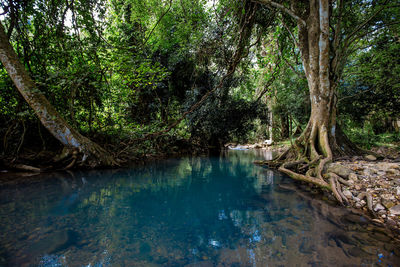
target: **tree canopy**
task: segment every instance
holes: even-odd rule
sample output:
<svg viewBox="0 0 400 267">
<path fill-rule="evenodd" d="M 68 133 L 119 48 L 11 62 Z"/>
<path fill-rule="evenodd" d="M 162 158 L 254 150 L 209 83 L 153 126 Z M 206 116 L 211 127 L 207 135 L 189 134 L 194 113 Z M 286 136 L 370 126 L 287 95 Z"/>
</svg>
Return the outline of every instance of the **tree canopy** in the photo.
<svg viewBox="0 0 400 267">
<path fill-rule="evenodd" d="M 319 155 L 332 158 L 320 138 L 326 132 L 332 156 L 348 153 L 332 130 L 338 121 L 345 132 L 371 124 L 375 134 L 398 131 L 399 91 L 399 3 L 395 1 L 342 1 L 289 1 L 245 0 L 241 1 L 171 0 L 158 1 L 150 0 L 91 0 L 23 1 L 5 0 L 0 5 L 0 20 L 9 43 L 38 90 L 72 128 L 110 149 L 113 156 L 123 161 L 159 151 L 180 150 L 179 146 L 196 145 L 203 147 L 220 147 L 229 142 L 252 142 L 269 138 L 286 139 L 298 133 L 297 128 L 306 131 L 304 140 L 307 144 L 298 144 L 302 153 L 312 160 Z M 63 147 L 49 135 L 15 87 L 3 63 L 0 67 L 0 128 L 2 155 L 16 157 L 25 149 L 36 151 L 52 147 L 55 152 Z M 329 95 L 328 105 L 318 101 L 318 95 L 323 94 L 324 87 Z M 319 132 L 313 136 L 310 118 L 314 118 Z M 308 146 L 308 138 L 317 138 L 314 145 Z M 329 117 L 326 123 L 314 113 Z M 328 108 L 325 115 L 317 107 Z M 268 124 L 273 126 L 273 132 L 267 131 Z"/>
</svg>

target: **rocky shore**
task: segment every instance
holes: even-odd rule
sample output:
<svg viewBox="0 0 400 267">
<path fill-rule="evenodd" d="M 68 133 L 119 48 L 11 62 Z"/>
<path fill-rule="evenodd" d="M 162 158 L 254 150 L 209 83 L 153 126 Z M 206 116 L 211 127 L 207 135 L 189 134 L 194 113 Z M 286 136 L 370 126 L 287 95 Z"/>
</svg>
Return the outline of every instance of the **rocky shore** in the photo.
<svg viewBox="0 0 400 267">
<path fill-rule="evenodd" d="M 400 240 L 400 151 L 394 148 L 389 148 L 381 147 L 379 148 L 374 148 L 373 151 L 383 156 L 383 159 L 378 159 L 372 155 L 368 155 L 361 157 L 342 158 L 326 166 L 326 172 L 333 172 L 340 176 L 346 184 L 341 189 L 348 202 L 344 203 L 347 207 L 360 210 L 373 217 L 374 222 L 382 225 L 390 229 Z M 279 153 L 286 149 L 288 145 L 272 145 L 264 143 L 244 145 L 238 145 L 230 144 L 229 148 L 250 149 L 260 149 L 271 150 Z"/>
<path fill-rule="evenodd" d="M 336 173 L 347 181 L 347 185 L 342 188 L 343 193 L 348 200 L 347 205 L 353 208 L 360 209 L 373 215 L 376 222 L 384 224 L 400 236 L 400 164 L 398 159 L 391 159 L 377 160 L 372 154 L 362 158 L 357 157 L 346 160 L 339 160 L 327 166 L 328 171 Z"/>
</svg>

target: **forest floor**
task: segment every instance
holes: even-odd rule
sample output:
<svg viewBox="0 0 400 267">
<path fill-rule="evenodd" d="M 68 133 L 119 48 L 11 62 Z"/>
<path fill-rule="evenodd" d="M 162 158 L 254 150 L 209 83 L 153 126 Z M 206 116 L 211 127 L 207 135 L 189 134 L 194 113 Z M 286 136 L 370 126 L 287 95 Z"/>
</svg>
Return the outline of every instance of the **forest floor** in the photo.
<svg viewBox="0 0 400 267">
<path fill-rule="evenodd" d="M 383 159 L 378 159 L 372 155 L 368 155 L 364 157 L 351 157 L 341 158 L 326 166 L 329 172 L 333 172 L 340 176 L 346 181 L 347 185 L 343 186 L 342 191 L 348 200 L 344 205 L 349 208 L 361 210 L 373 220 L 376 224 L 380 224 L 390 230 L 395 235 L 397 239 L 400 239 L 400 150 L 394 146 L 389 147 L 385 146 L 371 148 L 371 151 L 375 152 L 383 156 Z M 262 149 L 277 152 L 283 152 L 291 143 L 285 142 L 269 146 L 262 143 L 242 145 L 236 146 L 245 149 Z M 326 200 L 332 198 L 329 194 Z"/>
</svg>

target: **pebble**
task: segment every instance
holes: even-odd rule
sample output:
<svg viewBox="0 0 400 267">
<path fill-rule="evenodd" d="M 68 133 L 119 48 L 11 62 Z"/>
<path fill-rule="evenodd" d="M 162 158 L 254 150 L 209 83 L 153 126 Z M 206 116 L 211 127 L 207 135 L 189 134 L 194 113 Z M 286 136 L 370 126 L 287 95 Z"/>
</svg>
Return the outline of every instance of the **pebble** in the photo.
<svg viewBox="0 0 400 267">
<path fill-rule="evenodd" d="M 350 179 L 348 180 L 357 181 L 358 179 L 358 178 L 357 174 L 353 173 L 350 173 L 348 178 Z"/>
<path fill-rule="evenodd" d="M 392 208 L 392 207 L 396 205 L 391 201 L 383 201 L 382 204 L 388 209 Z"/>
<path fill-rule="evenodd" d="M 344 196 L 351 200 L 350 205 L 365 212 L 368 211 L 365 192 L 368 194 L 369 202 L 374 203 L 369 208 L 375 211 L 376 218 L 395 229 L 400 229 L 400 200 L 400 163 L 394 160 L 390 160 L 389 154 L 394 156 L 391 158 L 399 158 L 400 153 L 396 151 L 388 153 L 388 147 L 381 150 L 386 152 L 379 153 L 387 155 L 387 159 L 383 160 L 377 160 L 377 157 L 373 155 L 368 155 L 364 157 L 354 157 L 350 159 L 346 159 L 326 165 L 326 171 L 334 172 L 348 181 L 349 185 L 345 186 L 342 191 Z M 353 252 L 358 254 L 362 251 L 353 250 Z M 357 219 L 358 218 L 350 218 L 350 221 Z M 382 237 L 383 240 L 388 237 Z"/>
<path fill-rule="evenodd" d="M 386 160 L 382 161 L 378 160 L 374 155 L 369 155 L 363 158 L 354 158 L 351 160 L 345 160 L 335 164 L 340 164 L 341 169 L 346 169 L 350 170 L 348 177 L 349 186 L 342 191 L 344 196 L 351 200 L 350 204 L 355 208 L 362 210 L 367 211 L 365 193 L 368 193 L 370 200 L 373 204 L 371 208 L 376 212 L 377 219 L 384 220 L 386 224 L 391 225 L 393 229 L 400 228 L 400 164 L 396 162 Z"/>
<path fill-rule="evenodd" d="M 383 206 L 379 203 L 375 205 L 374 210 L 374 211 L 378 211 L 385 210 L 385 207 Z"/>
<path fill-rule="evenodd" d="M 379 216 L 380 214 L 381 216 L 386 214 L 386 210 L 379 210 L 378 212 Z"/>
<path fill-rule="evenodd" d="M 377 158 L 373 155 L 368 155 L 364 157 L 366 158 L 364 159 L 371 161 L 375 161 Z"/>
</svg>

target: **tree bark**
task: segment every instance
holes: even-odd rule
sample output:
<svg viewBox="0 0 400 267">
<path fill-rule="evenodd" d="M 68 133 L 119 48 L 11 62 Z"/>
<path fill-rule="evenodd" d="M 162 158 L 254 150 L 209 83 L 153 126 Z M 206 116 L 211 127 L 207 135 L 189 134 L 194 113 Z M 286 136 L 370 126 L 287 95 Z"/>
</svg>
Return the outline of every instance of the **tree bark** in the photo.
<svg viewBox="0 0 400 267">
<path fill-rule="evenodd" d="M 298 47 L 301 53 L 301 57 L 309 88 L 311 104 L 311 114 L 307 125 L 303 132 L 290 149 L 279 157 L 278 161 L 285 161 L 278 169 L 295 179 L 312 183 L 331 190 L 340 203 L 342 200 L 339 182 L 330 173 L 323 175 L 324 166 L 335 158 L 340 156 L 357 154 L 361 152 L 338 128 L 336 122 L 336 107 L 337 101 L 336 97 L 337 81 L 332 79 L 339 77 L 331 68 L 330 57 L 329 20 L 330 0 L 308 0 L 308 6 L 293 0 L 291 0 L 292 4 L 292 11 L 297 14 L 301 14 L 302 19 L 306 22 L 305 24 L 298 20 L 297 24 L 298 28 Z M 294 162 L 305 159 L 307 168 L 297 168 L 297 172 L 290 169 L 290 161 Z"/>
<path fill-rule="evenodd" d="M 46 129 L 57 139 L 64 145 L 69 148 L 79 151 L 82 156 L 82 162 L 92 167 L 105 166 L 112 166 L 117 164 L 111 155 L 97 144 L 82 135 L 68 124 L 54 108 L 40 91 L 35 84 L 24 67 L 20 62 L 8 39 L 3 27 L 0 22 L 0 59 L 18 90 L 36 114 Z"/>
<path fill-rule="evenodd" d="M 311 104 L 311 115 L 308 124 L 299 141 L 305 143 L 307 154 L 312 160 L 321 155 L 331 160 L 336 156 L 350 155 L 360 152 L 344 135 L 341 131 L 338 131 L 336 123 L 336 109 L 337 99 L 336 95 L 337 83 L 333 78 L 341 76 L 333 72 L 330 63 L 329 14 L 330 0 L 310 0 L 307 15 L 307 24 L 305 27 L 302 23 L 298 23 L 299 31 L 299 48 L 301 52 L 303 66 L 307 79 L 309 88 Z"/>
</svg>

